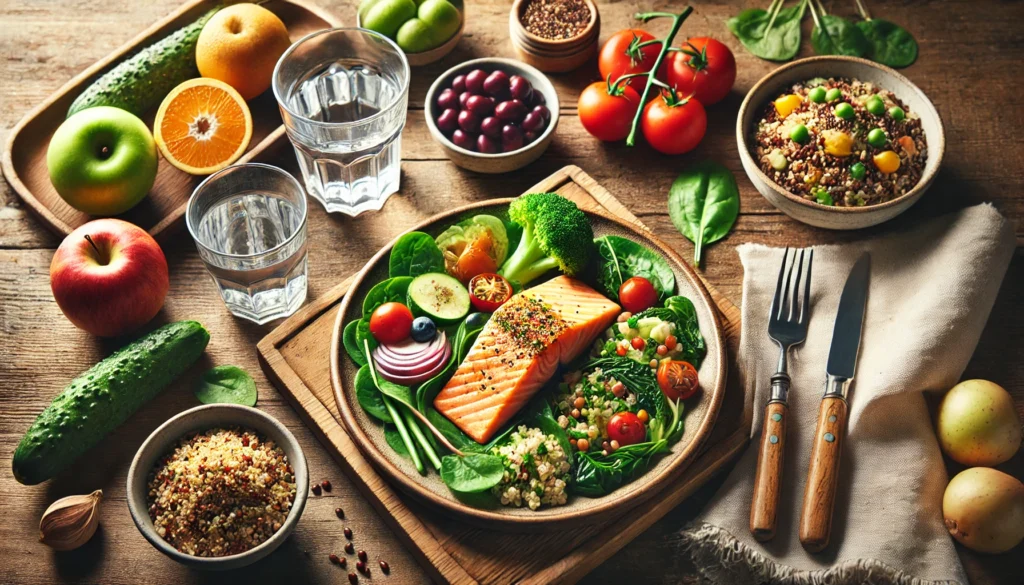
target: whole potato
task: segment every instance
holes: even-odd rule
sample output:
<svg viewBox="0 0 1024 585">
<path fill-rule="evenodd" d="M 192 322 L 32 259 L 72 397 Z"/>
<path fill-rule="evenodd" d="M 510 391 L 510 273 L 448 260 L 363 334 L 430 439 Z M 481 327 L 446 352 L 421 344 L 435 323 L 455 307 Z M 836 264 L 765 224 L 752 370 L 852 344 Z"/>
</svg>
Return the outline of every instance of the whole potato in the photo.
<svg viewBox="0 0 1024 585">
<path fill-rule="evenodd" d="M 953 387 L 945 396 L 939 408 L 937 423 L 938 438 L 943 451 L 954 460 L 967 466 L 994 466 L 1009 460 L 1020 447 L 1022 436 L 1021 424 L 1012 399 L 1008 392 L 997 384 L 983 380 L 966 380 Z"/>
<path fill-rule="evenodd" d="M 961 472 L 951 480 L 945 491 L 943 499 L 943 513 L 945 525 L 953 537 L 967 547 L 979 552 L 998 554 L 1016 547 L 1024 538 L 1024 484 L 1012 476 L 991 468 L 975 467 Z"/>
</svg>

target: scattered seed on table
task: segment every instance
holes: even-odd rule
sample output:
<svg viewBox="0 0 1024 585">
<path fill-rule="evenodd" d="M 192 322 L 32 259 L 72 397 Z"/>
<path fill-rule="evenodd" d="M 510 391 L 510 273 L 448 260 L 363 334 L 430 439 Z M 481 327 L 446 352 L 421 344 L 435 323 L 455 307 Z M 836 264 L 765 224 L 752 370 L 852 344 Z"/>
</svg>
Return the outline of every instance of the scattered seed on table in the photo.
<svg viewBox="0 0 1024 585">
<path fill-rule="evenodd" d="M 367 552 L 363 550 L 359 550 L 361 551 L 358 551 L 357 555 L 360 560 L 361 561 L 366 562 L 368 557 Z"/>
<path fill-rule="evenodd" d="M 344 519 L 344 513 L 341 507 L 335 509 L 335 513 L 338 518 L 340 519 Z"/>
<path fill-rule="evenodd" d="M 339 565 L 343 568 L 345 568 L 347 565 L 347 559 L 343 557 L 341 557 L 339 561 Z"/>
<path fill-rule="evenodd" d="M 330 481 L 325 479 L 321 482 L 320 486 L 322 487 L 324 491 L 329 492 L 332 490 L 332 485 Z"/>
<path fill-rule="evenodd" d="M 351 541 L 353 537 L 353 533 L 350 527 L 345 527 L 343 532 L 344 532 L 345 537 Z"/>
<path fill-rule="evenodd" d="M 312 487 L 312 493 L 317 496 L 321 495 L 321 489 L 320 485 L 316 484 L 315 483 Z"/>
<path fill-rule="evenodd" d="M 335 554 L 331 553 L 330 555 L 329 553 L 329 559 L 331 563 L 336 564 L 340 564 L 340 558 Z"/>
<path fill-rule="evenodd" d="M 345 544 L 345 552 L 348 554 L 353 554 L 355 549 L 353 543 L 350 542 Z"/>
<path fill-rule="evenodd" d="M 356 574 L 350 572 L 348 575 L 349 582 L 353 585 L 357 584 L 358 582 L 358 578 Z"/>
<path fill-rule="evenodd" d="M 366 571 L 366 565 L 363 561 L 359 560 L 361 561 L 357 561 L 356 566 L 357 570 L 361 573 L 365 573 Z"/>
<path fill-rule="evenodd" d="M 380 562 L 379 560 L 380 567 L 383 573 L 386 575 L 390 573 L 390 568 L 388 563 L 382 560 Z"/>
</svg>

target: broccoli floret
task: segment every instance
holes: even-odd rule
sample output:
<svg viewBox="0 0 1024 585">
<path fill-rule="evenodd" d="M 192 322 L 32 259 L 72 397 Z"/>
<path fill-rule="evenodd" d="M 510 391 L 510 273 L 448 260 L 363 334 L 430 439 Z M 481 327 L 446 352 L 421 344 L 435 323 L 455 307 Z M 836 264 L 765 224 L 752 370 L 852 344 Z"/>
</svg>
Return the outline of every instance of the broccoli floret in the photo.
<svg viewBox="0 0 1024 585">
<path fill-rule="evenodd" d="M 592 228 L 585 214 L 572 201 L 553 193 L 534 193 L 521 196 L 511 203 L 509 209 L 509 218 L 523 228 L 522 236 L 516 249 L 502 267 L 501 274 L 510 281 L 525 285 L 547 272 L 557 268 L 567 275 L 572 276 L 582 273 L 589 262 L 594 245 Z"/>
</svg>

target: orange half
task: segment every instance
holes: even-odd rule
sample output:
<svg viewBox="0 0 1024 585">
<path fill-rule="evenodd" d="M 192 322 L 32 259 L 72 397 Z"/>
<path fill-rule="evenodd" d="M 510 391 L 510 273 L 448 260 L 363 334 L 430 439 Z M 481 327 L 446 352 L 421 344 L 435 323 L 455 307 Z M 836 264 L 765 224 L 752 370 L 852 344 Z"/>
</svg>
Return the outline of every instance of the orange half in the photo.
<svg viewBox="0 0 1024 585">
<path fill-rule="evenodd" d="M 182 83 L 172 90 L 161 103 L 154 122 L 154 137 L 161 154 L 176 168 L 193 175 L 207 175 L 222 169 L 236 161 L 245 151 L 250 141 L 253 127 L 251 115 L 247 104 L 237 91 L 223 81 L 207 78 L 195 78 Z"/>
</svg>

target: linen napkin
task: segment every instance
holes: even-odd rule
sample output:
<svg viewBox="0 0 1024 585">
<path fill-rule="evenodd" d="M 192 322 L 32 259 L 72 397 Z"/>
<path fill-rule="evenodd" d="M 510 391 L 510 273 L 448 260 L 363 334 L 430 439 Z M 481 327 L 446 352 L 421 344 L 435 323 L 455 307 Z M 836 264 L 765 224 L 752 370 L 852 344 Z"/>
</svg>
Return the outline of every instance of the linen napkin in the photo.
<svg viewBox="0 0 1024 585">
<path fill-rule="evenodd" d="M 941 500 L 948 479 L 923 393 L 946 391 L 959 381 L 980 336 L 1016 247 L 1013 226 L 990 205 L 980 205 L 932 220 L 911 230 L 861 243 L 815 247 L 811 300 L 812 310 L 806 342 L 792 351 L 790 365 L 789 424 L 776 537 L 766 544 L 755 541 L 749 532 L 749 514 L 763 414 L 779 351 L 767 335 L 767 320 L 783 250 L 748 244 L 737 248 L 744 268 L 741 344 L 738 359 L 753 416 L 752 442 L 696 523 L 679 533 L 680 543 L 709 582 L 724 585 L 773 583 L 810 584 L 899 584 L 968 583 L 942 519 Z M 870 285 L 857 370 L 849 395 L 850 418 L 843 453 L 830 546 L 819 555 L 805 552 L 798 540 L 799 520 L 814 428 L 824 384 L 826 364 L 838 301 L 851 267 L 864 250 L 871 254 Z"/>
</svg>

